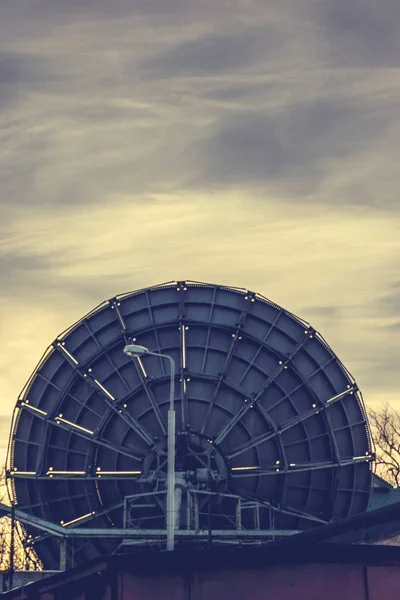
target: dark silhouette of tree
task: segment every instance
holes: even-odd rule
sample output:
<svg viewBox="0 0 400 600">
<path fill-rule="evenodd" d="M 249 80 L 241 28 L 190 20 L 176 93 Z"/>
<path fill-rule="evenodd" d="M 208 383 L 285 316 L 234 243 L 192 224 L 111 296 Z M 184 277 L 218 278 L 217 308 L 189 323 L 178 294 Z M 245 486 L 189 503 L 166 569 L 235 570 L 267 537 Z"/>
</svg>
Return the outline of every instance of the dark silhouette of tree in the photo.
<svg viewBox="0 0 400 600">
<path fill-rule="evenodd" d="M 369 409 L 368 413 L 376 455 L 376 473 L 397 488 L 400 484 L 400 412 L 386 404 L 385 406 L 376 410 Z"/>
<path fill-rule="evenodd" d="M 16 520 L 14 535 L 14 570 L 36 570 L 40 568 L 36 557 L 31 548 L 25 548 L 22 542 L 23 537 L 21 525 Z M 12 523 L 9 517 L 5 516 L 0 518 L 0 571 L 6 571 L 10 568 L 11 560 L 11 536 Z M 5 472 L 4 469 L 0 471 L 0 503 L 10 505 L 6 482 Z"/>
</svg>

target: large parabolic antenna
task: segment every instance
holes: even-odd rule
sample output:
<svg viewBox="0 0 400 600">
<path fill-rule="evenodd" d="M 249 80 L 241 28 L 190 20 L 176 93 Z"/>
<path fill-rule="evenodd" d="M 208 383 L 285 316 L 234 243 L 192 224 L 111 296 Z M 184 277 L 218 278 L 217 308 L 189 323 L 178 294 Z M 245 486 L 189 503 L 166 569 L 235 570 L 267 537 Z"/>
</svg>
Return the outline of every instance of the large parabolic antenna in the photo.
<svg viewBox="0 0 400 600">
<path fill-rule="evenodd" d="M 21 394 L 15 410 L 8 455 L 8 472 L 11 490 L 18 509 L 67 529 L 83 527 L 96 531 L 126 528 L 138 534 L 132 543 L 163 543 L 165 535 L 167 424 L 170 380 L 167 361 L 153 355 L 131 359 L 123 353 L 124 344 L 133 343 L 173 357 L 177 366 L 175 401 L 177 416 L 176 451 L 177 543 L 199 540 L 203 531 L 216 543 L 260 539 L 304 529 L 367 510 L 370 488 L 372 451 L 366 416 L 356 382 L 323 339 L 310 325 L 260 295 L 241 289 L 187 281 L 173 282 L 124 294 L 103 303 L 59 336 L 48 349 Z M 73 539 L 75 563 L 115 551 L 124 540 L 97 536 Z M 27 525 L 26 534 L 47 569 L 58 564 L 58 540 Z"/>
</svg>

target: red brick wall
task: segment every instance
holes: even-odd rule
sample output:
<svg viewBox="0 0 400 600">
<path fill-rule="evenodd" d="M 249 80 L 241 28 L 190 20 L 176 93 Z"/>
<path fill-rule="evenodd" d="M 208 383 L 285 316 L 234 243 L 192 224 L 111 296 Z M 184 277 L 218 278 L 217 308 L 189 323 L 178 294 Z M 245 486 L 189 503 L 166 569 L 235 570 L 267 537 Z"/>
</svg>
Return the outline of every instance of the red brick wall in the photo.
<svg viewBox="0 0 400 600">
<path fill-rule="evenodd" d="M 185 600 L 185 581 L 181 576 L 169 577 L 156 577 L 155 574 L 153 578 L 145 577 L 140 577 L 126 573 L 121 575 L 120 582 L 119 596 L 118 600 Z M 189 600 L 193 600 L 191 596 Z"/>
<path fill-rule="evenodd" d="M 206 572 L 197 574 L 190 582 L 181 577 L 139 577 L 129 574 L 122 574 L 120 581 L 119 600 L 189 600 L 261 600 L 378 600 L 400 598 L 400 567 L 365 567 L 361 565 L 331 564 L 305 564 L 271 568 L 238 571 Z"/>
<path fill-rule="evenodd" d="M 367 577 L 368 581 L 369 596 L 368 600 L 397 600 L 400 596 L 400 567 L 396 566 L 388 566 L 386 567 L 383 566 L 379 567 L 368 567 Z"/>
</svg>

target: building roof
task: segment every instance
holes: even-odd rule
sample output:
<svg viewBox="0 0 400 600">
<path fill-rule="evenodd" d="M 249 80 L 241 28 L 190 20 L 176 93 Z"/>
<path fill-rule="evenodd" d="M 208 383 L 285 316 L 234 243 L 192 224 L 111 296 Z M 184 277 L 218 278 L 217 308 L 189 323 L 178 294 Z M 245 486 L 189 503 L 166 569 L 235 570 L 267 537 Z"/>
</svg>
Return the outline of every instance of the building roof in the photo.
<svg viewBox="0 0 400 600">
<path fill-rule="evenodd" d="M 389 498 L 384 507 L 346 519 L 325 525 L 282 539 L 259 546 L 214 546 L 201 550 L 197 548 L 189 547 L 172 552 L 163 552 L 148 549 L 142 550 L 137 549 L 128 553 L 95 559 L 73 569 L 50 576 L 44 581 L 39 581 L 29 584 L 29 590 L 48 589 L 57 587 L 68 581 L 89 577 L 101 572 L 114 573 L 123 570 L 139 573 L 189 573 L 194 571 L 235 568 L 257 567 L 282 564 L 317 563 L 333 563 L 392 564 L 400 565 L 400 546 L 375 545 L 381 540 L 388 539 L 400 534 L 400 501 L 392 503 L 394 498 L 400 498 L 400 489 L 395 489 L 388 485 L 381 486 L 380 496 Z M 4 598 L 19 598 L 16 589 L 3 594 Z"/>
<path fill-rule="evenodd" d="M 383 478 L 375 473 L 373 473 L 372 480 L 372 489 L 374 490 L 378 488 L 379 489 L 393 489 L 394 487 L 393 485 Z"/>
<path fill-rule="evenodd" d="M 400 534 L 400 502 L 395 502 L 387 505 L 381 508 L 357 515 L 353 517 L 317 527 L 292 536 L 289 538 L 279 540 L 274 544 L 287 546 L 289 544 L 297 547 L 301 544 L 315 544 L 331 542 L 345 544 L 373 544 L 383 540 L 387 540 Z"/>
<path fill-rule="evenodd" d="M 201 571 L 220 571 L 230 569 L 250 569 L 281 565 L 312 563 L 335 563 L 400 566 L 400 547 L 383 546 L 328 544 L 304 544 L 300 553 L 297 545 L 282 547 L 273 542 L 262 546 L 226 547 L 216 546 L 202 550 L 194 549 L 178 550 L 174 552 L 136 551 L 126 554 L 97 559 L 39 581 L 24 586 L 24 591 L 34 598 L 33 593 L 48 591 L 85 579 L 102 577 L 111 580 L 121 571 L 154 576 L 154 574 L 188 575 Z M 6 599 L 21 599 L 21 588 L 16 588 L 1 595 Z"/>
<path fill-rule="evenodd" d="M 400 488 L 389 488 L 374 488 L 370 497 L 369 506 L 368 510 L 371 511 L 391 504 L 400 502 Z"/>
<path fill-rule="evenodd" d="M 373 473 L 371 494 L 368 509 L 370 511 L 378 509 L 400 501 L 400 488 L 396 488 L 383 478 Z"/>
</svg>

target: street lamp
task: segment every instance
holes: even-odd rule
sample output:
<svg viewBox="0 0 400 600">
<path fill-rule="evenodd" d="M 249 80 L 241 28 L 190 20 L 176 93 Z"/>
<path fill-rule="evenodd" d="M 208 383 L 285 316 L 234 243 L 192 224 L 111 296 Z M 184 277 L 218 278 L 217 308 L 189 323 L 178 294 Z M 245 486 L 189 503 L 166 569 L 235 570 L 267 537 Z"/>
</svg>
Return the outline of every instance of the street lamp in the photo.
<svg viewBox="0 0 400 600">
<path fill-rule="evenodd" d="M 168 360 L 170 364 L 170 397 L 168 415 L 167 461 L 167 501 L 166 516 L 167 538 L 167 551 L 174 551 L 175 521 L 175 436 L 176 418 L 174 405 L 175 369 L 175 361 L 170 355 L 150 351 L 149 349 L 143 346 L 131 344 L 124 347 L 124 353 L 128 356 L 135 358 L 147 355 L 159 356 Z"/>
</svg>

